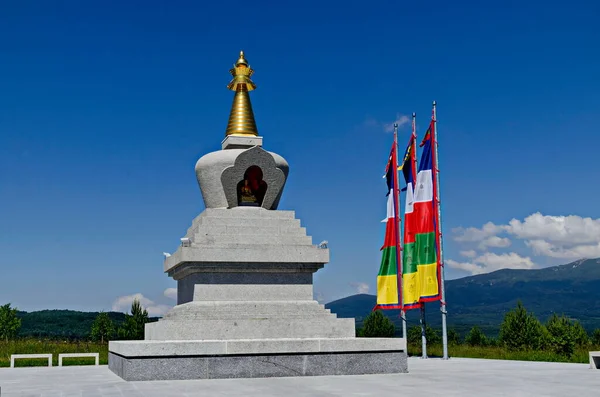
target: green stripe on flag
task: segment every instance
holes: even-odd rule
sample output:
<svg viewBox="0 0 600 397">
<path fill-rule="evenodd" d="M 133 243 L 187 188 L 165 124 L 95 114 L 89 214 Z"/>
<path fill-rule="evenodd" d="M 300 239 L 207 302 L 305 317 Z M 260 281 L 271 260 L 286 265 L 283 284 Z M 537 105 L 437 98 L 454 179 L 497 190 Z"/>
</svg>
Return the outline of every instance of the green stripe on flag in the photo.
<svg viewBox="0 0 600 397">
<path fill-rule="evenodd" d="M 383 249 L 383 254 L 379 272 L 378 276 L 382 276 L 397 275 L 396 262 L 396 246 L 388 247 Z"/>
<path fill-rule="evenodd" d="M 417 273 L 417 263 L 415 260 L 415 243 L 409 243 L 404 245 L 403 250 L 403 274 Z"/>
<path fill-rule="evenodd" d="M 420 265 L 427 264 L 436 263 L 435 235 L 435 231 L 430 233 L 416 234 L 415 237 L 417 250 L 416 255 L 416 263 Z"/>
</svg>

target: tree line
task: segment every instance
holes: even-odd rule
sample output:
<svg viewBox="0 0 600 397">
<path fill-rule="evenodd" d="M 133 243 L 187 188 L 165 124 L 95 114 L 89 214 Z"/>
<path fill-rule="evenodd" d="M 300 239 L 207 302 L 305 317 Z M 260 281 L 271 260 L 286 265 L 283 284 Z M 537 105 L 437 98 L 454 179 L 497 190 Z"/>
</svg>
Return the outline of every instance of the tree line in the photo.
<svg viewBox="0 0 600 397">
<path fill-rule="evenodd" d="M 559 316 L 554 313 L 544 325 L 533 313 L 527 311 L 523 304 L 519 301 L 514 309 L 506 313 L 500 327 L 498 338 L 491 338 L 485 335 L 478 326 L 473 326 L 463 340 L 456 330 L 448 329 L 448 345 L 455 345 L 465 344 L 470 346 L 489 347 L 503 347 L 509 350 L 518 351 L 548 350 L 566 357 L 571 357 L 577 347 L 586 347 L 591 345 L 600 346 L 600 329 L 595 329 L 590 336 L 580 323 L 563 315 Z M 396 333 L 395 324 L 379 310 L 368 314 L 363 323 L 363 327 L 358 330 L 358 336 L 367 337 L 393 337 Z M 420 326 L 412 326 L 407 331 L 407 344 L 412 345 L 417 345 L 421 343 L 422 330 Z M 440 332 L 426 325 L 425 333 L 427 344 L 436 345 L 443 343 Z"/>
<path fill-rule="evenodd" d="M 89 340 L 97 342 L 106 343 L 110 340 L 120 339 L 125 340 L 140 340 L 144 339 L 144 332 L 145 324 L 153 320 L 149 318 L 147 310 L 143 309 L 139 301 L 135 299 L 132 304 L 131 309 L 131 314 L 125 314 L 124 320 L 119 324 L 115 323 L 106 312 L 100 312 L 93 321 L 89 334 Z M 0 306 L 0 340 L 8 341 L 17 338 L 22 325 L 22 321 L 18 316 L 18 309 L 12 308 L 10 303 Z"/>
</svg>

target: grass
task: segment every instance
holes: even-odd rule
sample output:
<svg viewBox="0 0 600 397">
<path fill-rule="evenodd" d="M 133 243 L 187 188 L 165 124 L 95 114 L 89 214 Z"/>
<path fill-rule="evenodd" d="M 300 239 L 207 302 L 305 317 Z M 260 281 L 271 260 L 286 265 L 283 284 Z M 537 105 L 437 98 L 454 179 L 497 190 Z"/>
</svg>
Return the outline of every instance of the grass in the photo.
<svg viewBox="0 0 600 397">
<path fill-rule="evenodd" d="M 0 367 L 10 367 L 10 354 L 53 354 L 52 361 L 53 366 L 58 366 L 58 354 L 63 353 L 99 353 L 100 365 L 104 365 L 108 363 L 108 344 L 104 344 L 88 342 L 57 341 L 49 340 L 27 339 L 20 339 L 6 342 L 1 340 L 0 345 Z M 19 359 L 15 361 L 15 367 L 36 366 L 47 366 L 47 359 Z M 96 362 L 94 358 L 63 358 L 63 366 L 76 365 L 92 365 Z"/>
<path fill-rule="evenodd" d="M 85 342 L 59 341 L 31 339 L 20 339 L 6 342 L 0 340 L 0 367 L 10 367 L 10 354 L 53 354 L 53 366 L 58 366 L 58 353 L 100 353 L 100 365 L 106 365 L 108 361 L 108 344 Z M 449 357 L 476 358 L 510 360 L 558 362 L 589 363 L 588 351 L 600 350 L 600 346 L 590 346 L 586 348 L 578 348 L 572 357 L 568 358 L 549 351 L 510 351 L 501 347 L 474 347 L 466 345 L 449 345 Z M 20 359 L 15 361 L 15 367 L 38 366 L 47 366 L 47 359 Z M 93 365 L 95 362 L 93 358 L 67 358 L 63 360 L 63 366 L 74 365 Z M 442 357 L 442 345 L 437 345 L 429 345 L 427 350 L 430 357 Z M 408 345 L 408 353 L 412 356 L 421 356 L 421 345 Z"/>
<path fill-rule="evenodd" d="M 558 362 L 583 363 L 589 363 L 589 351 L 600 350 L 600 346 L 591 346 L 584 348 L 577 348 L 574 353 L 570 358 L 560 355 L 550 351 L 511 351 L 501 347 L 483 347 L 463 345 L 449 345 L 448 352 L 450 357 L 476 358 L 506 360 L 533 361 Z M 442 357 L 442 345 L 432 345 L 427 347 L 428 356 L 433 357 Z M 421 356 L 421 346 L 409 344 L 408 349 L 409 356 Z"/>
</svg>

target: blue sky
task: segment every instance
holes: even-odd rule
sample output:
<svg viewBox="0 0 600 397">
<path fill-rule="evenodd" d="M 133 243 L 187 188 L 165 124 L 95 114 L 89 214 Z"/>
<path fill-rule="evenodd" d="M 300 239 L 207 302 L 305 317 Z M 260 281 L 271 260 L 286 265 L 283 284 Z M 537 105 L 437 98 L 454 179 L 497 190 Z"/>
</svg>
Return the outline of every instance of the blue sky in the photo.
<svg viewBox="0 0 600 397">
<path fill-rule="evenodd" d="M 416 111 L 420 135 L 426 127 L 432 100 L 438 101 L 441 183 L 448 279 L 508 267 L 532 268 L 564 263 L 582 256 L 600 256 L 600 218 L 597 152 L 600 145 L 597 117 L 600 113 L 599 5 L 593 2 L 351 2 L 302 2 L 289 6 L 274 2 L 176 2 L 34 2 L 4 2 L 0 7 L 0 172 L 0 303 L 11 302 L 21 309 L 62 308 L 93 310 L 116 308 L 132 294 L 139 294 L 158 312 L 174 302 L 164 292 L 176 284 L 162 272 L 162 251 L 172 252 L 192 220 L 204 208 L 193 167 L 201 155 L 220 148 L 231 103 L 228 70 L 243 48 L 253 68 L 258 89 L 251 94 L 255 115 L 265 148 L 283 155 L 292 167 L 280 209 L 294 209 L 314 241 L 329 240 L 332 261 L 315 276 L 315 293 L 324 302 L 368 289 L 373 294 L 379 263 L 386 188 L 382 177 L 392 138 L 385 126 Z M 408 139 L 410 124 L 400 125 L 400 146 Z"/>
</svg>

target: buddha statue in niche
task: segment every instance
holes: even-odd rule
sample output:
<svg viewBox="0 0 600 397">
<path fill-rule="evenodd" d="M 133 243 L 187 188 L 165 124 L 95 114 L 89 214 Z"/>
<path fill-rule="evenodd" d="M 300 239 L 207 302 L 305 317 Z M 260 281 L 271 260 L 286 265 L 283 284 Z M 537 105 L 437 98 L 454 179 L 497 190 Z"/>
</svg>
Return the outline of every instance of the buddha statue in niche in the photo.
<svg viewBox="0 0 600 397">
<path fill-rule="evenodd" d="M 267 188 L 267 184 L 263 179 L 263 174 L 261 168 L 257 166 L 251 166 L 246 171 L 244 175 L 244 179 L 238 183 L 237 187 L 238 197 L 238 206 L 254 206 L 261 207 Z"/>
</svg>

